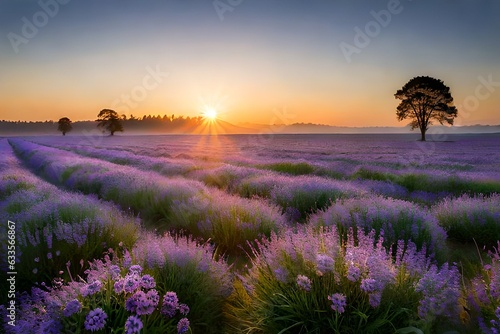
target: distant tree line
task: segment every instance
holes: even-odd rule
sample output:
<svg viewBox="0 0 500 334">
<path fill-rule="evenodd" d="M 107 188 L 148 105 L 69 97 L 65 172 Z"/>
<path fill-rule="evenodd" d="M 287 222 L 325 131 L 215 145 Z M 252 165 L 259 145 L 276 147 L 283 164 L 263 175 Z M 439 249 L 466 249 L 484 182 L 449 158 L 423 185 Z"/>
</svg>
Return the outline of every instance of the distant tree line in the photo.
<svg viewBox="0 0 500 334">
<path fill-rule="evenodd" d="M 139 132 L 179 133 L 190 132 L 203 124 L 204 117 L 200 116 L 195 117 L 170 115 L 164 114 L 135 116 L 131 115 L 129 116 L 106 112 L 99 116 L 103 111 L 108 109 L 103 109 L 98 115 L 97 120 L 93 121 L 78 121 L 72 122 L 69 117 L 64 117 L 56 121 L 51 120 L 41 121 L 12 121 L 0 120 L 0 134 L 49 134 L 59 130 L 63 135 L 69 132 L 95 131 L 97 121 L 97 128 L 109 134 L 122 131 Z"/>
</svg>

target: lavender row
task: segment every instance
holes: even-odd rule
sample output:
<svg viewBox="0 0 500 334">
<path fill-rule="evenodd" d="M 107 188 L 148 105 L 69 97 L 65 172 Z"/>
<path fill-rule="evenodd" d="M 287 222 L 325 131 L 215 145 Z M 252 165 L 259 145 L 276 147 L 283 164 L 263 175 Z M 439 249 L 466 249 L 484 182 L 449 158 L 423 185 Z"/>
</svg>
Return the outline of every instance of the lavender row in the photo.
<svg viewBox="0 0 500 334">
<path fill-rule="evenodd" d="M 312 226 L 335 226 L 345 239 L 350 229 L 359 230 L 366 234 L 374 230 L 376 239 L 381 241 L 383 246 L 395 255 L 397 253 L 398 241 L 412 242 L 416 245 L 418 250 L 424 249 L 428 255 L 434 254 L 441 258 L 445 250 L 446 232 L 439 224 L 435 216 L 428 209 L 406 201 L 377 196 L 364 198 L 350 198 L 336 202 L 326 210 L 314 215 L 311 219 Z"/>
<path fill-rule="evenodd" d="M 184 159 L 174 159 L 166 157 L 154 157 L 138 154 L 124 150 L 104 148 L 98 148 L 82 145 L 55 145 L 54 147 L 74 152 L 86 156 L 108 161 L 115 164 L 133 166 L 143 170 L 151 170 L 167 176 L 180 175 L 185 175 L 191 171 L 207 167 L 205 166 L 197 165 L 192 160 Z"/>
<path fill-rule="evenodd" d="M 240 247 L 250 241 L 270 233 L 284 225 L 284 218 L 277 208 L 270 206 L 262 200 L 238 198 L 215 189 L 209 189 L 200 182 L 183 178 L 167 178 L 153 172 L 146 172 L 127 166 L 121 166 L 95 159 L 82 157 L 73 153 L 18 140 L 10 140 L 11 143 L 19 155 L 34 169 L 52 182 L 63 185 L 70 189 L 79 190 L 88 194 L 95 194 L 104 199 L 115 202 L 123 208 L 132 210 L 155 227 L 165 230 L 181 230 L 214 242 L 221 253 L 229 251 L 235 253 L 241 252 Z"/>
<path fill-rule="evenodd" d="M 202 181 L 208 185 L 213 185 L 241 196 L 249 198 L 257 196 L 269 199 L 280 206 L 290 219 L 304 221 L 308 214 L 324 207 L 337 198 L 343 196 L 352 196 L 361 194 L 361 190 L 354 187 L 345 182 L 310 176 L 304 176 L 297 178 L 255 168 L 226 165 L 213 169 L 205 163 L 205 168 L 197 167 L 191 162 L 185 160 L 158 158 L 145 157 L 122 151 L 99 149 L 88 147 L 80 147 L 68 146 L 67 148 L 78 153 L 116 163 L 130 165 L 142 170 L 150 170 L 157 171 L 165 175 L 182 174 Z"/>
<path fill-rule="evenodd" d="M 129 247 L 133 246 L 137 237 L 139 225 L 137 219 L 122 214 L 120 210 L 111 204 L 102 202 L 96 198 L 64 191 L 39 179 L 20 166 L 15 158 L 9 145 L 4 139 L 0 144 L 1 157 L 0 186 L 2 203 L 0 207 L 0 213 L 5 225 L 7 220 L 15 222 L 16 240 L 16 270 L 19 274 L 18 289 L 27 290 L 35 283 L 49 282 L 62 271 L 65 279 L 82 274 L 88 262 L 101 255 L 110 247 L 117 247 L 120 243 Z M 7 253 L 6 234 L 1 234 L 3 252 Z M 6 257 L 1 257 L 2 273 L 7 271 Z"/>
</svg>

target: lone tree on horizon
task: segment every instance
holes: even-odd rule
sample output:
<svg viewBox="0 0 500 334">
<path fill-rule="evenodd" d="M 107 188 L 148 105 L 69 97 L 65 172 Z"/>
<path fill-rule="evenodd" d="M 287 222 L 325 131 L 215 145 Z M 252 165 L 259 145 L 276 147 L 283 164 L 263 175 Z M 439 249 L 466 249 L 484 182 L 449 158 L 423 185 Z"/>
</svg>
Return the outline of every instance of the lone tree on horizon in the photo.
<svg viewBox="0 0 500 334">
<path fill-rule="evenodd" d="M 99 122 L 97 126 L 105 129 L 105 130 L 109 131 L 111 136 L 113 136 L 115 132 L 124 132 L 122 122 L 119 116 L 116 111 L 109 109 L 102 109 L 98 115 L 97 121 Z"/>
<path fill-rule="evenodd" d="M 72 129 L 72 121 L 67 117 L 62 117 L 64 118 L 60 118 L 58 122 L 58 131 L 62 132 L 62 133 L 64 137 L 66 133 L 71 131 Z"/>
<path fill-rule="evenodd" d="M 450 88 L 446 86 L 442 80 L 437 79 L 427 76 L 421 76 L 413 78 L 395 93 L 395 98 L 401 100 L 400 104 L 397 108 L 397 116 L 399 121 L 409 118 L 411 121 L 410 126 L 414 129 L 419 128 L 421 132 L 421 140 L 426 141 L 425 135 L 429 125 L 432 125 L 432 120 L 437 120 L 442 126 L 445 122 L 453 126 L 454 118 L 457 117 L 458 110 L 453 104 L 453 99 L 450 92 Z"/>
</svg>

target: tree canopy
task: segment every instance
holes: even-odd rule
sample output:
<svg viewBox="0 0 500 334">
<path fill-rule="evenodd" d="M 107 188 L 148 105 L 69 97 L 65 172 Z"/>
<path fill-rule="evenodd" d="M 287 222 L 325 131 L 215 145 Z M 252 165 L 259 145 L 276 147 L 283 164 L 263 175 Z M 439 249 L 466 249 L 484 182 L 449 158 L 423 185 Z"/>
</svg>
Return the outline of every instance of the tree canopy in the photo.
<svg viewBox="0 0 500 334">
<path fill-rule="evenodd" d="M 397 108 L 397 114 L 398 120 L 410 119 L 412 129 L 419 128 L 421 132 L 421 140 L 425 142 L 425 135 L 429 125 L 432 125 L 432 120 L 435 120 L 442 124 L 446 123 L 452 125 L 455 117 L 457 117 L 458 110 L 453 104 L 453 99 L 450 92 L 450 88 L 446 86 L 442 80 L 437 79 L 427 76 L 421 76 L 413 78 L 409 81 L 399 90 L 395 93 L 395 98 L 401 100 Z"/>
<path fill-rule="evenodd" d="M 63 136 L 68 132 L 70 132 L 72 129 L 72 121 L 67 117 L 62 117 L 64 118 L 60 118 L 58 122 L 58 131 L 62 132 Z"/>
<path fill-rule="evenodd" d="M 108 109 L 104 109 L 99 112 L 97 121 L 98 123 L 98 127 L 105 129 L 102 131 L 109 131 L 111 136 L 113 136 L 115 132 L 122 132 L 124 131 L 123 127 L 122 120 L 115 110 Z"/>
</svg>

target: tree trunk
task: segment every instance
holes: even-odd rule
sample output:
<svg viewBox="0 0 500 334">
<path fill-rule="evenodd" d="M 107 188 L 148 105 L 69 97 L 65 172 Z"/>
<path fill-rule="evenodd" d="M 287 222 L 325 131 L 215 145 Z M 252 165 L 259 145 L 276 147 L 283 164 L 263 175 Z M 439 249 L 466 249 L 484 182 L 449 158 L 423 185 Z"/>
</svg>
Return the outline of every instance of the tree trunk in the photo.
<svg viewBox="0 0 500 334">
<path fill-rule="evenodd" d="M 426 129 L 421 129 L 421 141 L 426 141 Z"/>
</svg>

